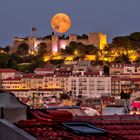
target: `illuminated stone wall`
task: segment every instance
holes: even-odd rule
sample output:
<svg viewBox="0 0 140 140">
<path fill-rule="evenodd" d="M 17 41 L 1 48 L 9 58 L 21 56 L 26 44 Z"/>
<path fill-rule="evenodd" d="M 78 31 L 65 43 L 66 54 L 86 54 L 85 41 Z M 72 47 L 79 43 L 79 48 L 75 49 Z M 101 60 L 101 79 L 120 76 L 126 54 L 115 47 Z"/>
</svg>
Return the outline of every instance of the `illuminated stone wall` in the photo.
<svg viewBox="0 0 140 140">
<path fill-rule="evenodd" d="M 51 39 L 47 39 L 47 40 L 42 39 L 38 38 L 40 39 L 34 37 L 30 38 L 17 38 L 17 37 L 13 39 L 12 47 L 10 49 L 10 53 L 12 53 L 16 52 L 17 49 L 20 44 L 25 43 L 28 45 L 29 45 L 29 53 L 34 52 L 32 51 L 37 51 L 38 49 L 39 44 L 41 43 L 45 43 L 47 47 L 47 52 L 51 52 L 52 50 L 52 40 Z"/>
<path fill-rule="evenodd" d="M 21 43 L 27 43 L 29 46 L 29 53 L 35 50 L 37 50 L 37 47 L 39 43 L 45 43 L 47 47 L 47 51 L 50 52 L 57 52 L 62 48 L 64 49 L 68 44 L 69 46 L 69 43 L 73 41 L 77 42 L 82 43 L 85 45 L 93 45 L 99 49 L 102 50 L 107 43 L 107 38 L 106 34 L 104 34 L 100 32 L 101 33 L 97 33 L 91 32 L 93 33 L 88 33 L 87 38 L 78 38 L 78 36 L 74 34 L 69 35 L 69 38 L 67 39 L 60 39 L 58 35 L 52 35 L 51 37 L 47 38 L 39 38 L 39 39 L 34 37 L 30 38 L 31 37 L 27 38 L 15 38 L 13 39 L 13 43 L 11 48 L 10 51 L 11 53 L 16 52 L 16 51 L 18 47 Z"/>
<path fill-rule="evenodd" d="M 100 50 L 103 50 L 104 48 L 107 44 L 107 35 L 102 33 L 99 33 L 99 37 L 100 43 L 99 48 L 100 46 Z"/>
</svg>

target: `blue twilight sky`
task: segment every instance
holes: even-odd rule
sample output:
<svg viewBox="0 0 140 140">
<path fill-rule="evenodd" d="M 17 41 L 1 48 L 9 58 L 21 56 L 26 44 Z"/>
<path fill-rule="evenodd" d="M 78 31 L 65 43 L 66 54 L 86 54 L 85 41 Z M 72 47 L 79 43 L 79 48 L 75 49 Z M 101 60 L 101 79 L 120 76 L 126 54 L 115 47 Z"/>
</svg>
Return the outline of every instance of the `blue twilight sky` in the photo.
<svg viewBox="0 0 140 140">
<path fill-rule="evenodd" d="M 10 45 L 12 42 L 12 38 L 15 36 L 21 37 L 25 37 L 30 35 L 31 29 L 34 25 L 38 29 L 36 33 L 37 37 L 42 37 L 46 35 L 51 34 L 52 30 L 50 25 L 50 21 L 53 15 L 59 12 L 64 12 L 71 16 L 72 22 L 72 26 L 70 30 L 66 34 L 72 33 L 81 34 L 91 32 L 102 32 L 108 34 L 108 41 L 111 42 L 113 37 L 123 35 L 127 35 L 131 33 L 136 31 L 140 31 L 140 0 L 0 0 L 0 46 Z"/>
</svg>

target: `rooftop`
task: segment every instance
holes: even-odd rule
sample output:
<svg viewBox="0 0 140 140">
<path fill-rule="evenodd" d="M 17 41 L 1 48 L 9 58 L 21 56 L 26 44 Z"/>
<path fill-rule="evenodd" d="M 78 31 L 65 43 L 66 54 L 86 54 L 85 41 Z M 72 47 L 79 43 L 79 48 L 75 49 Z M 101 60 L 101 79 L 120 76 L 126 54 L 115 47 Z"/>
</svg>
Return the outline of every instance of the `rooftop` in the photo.
<svg viewBox="0 0 140 140">
<path fill-rule="evenodd" d="M 121 115 L 101 116 L 77 116 L 73 117 L 71 113 L 65 110 L 30 110 L 30 120 L 25 120 L 19 121 L 16 125 L 35 137 L 39 140 L 43 139 L 48 140 L 47 138 L 50 138 L 54 140 L 60 139 L 65 140 L 65 139 L 72 140 L 78 140 L 76 139 L 83 140 L 96 140 L 94 139 L 103 140 L 115 140 L 113 139 L 122 140 L 139 140 L 140 138 L 140 115 Z M 91 127 L 99 130 L 103 130 L 108 133 L 101 134 L 93 132 L 89 133 L 86 133 L 84 128 L 88 126 L 84 126 L 86 125 L 79 126 L 79 124 L 85 123 L 93 126 Z M 64 127 L 63 123 L 64 124 L 69 124 L 70 128 Z M 72 127 L 73 125 L 74 123 L 74 127 Z M 80 129 L 81 131 L 78 130 Z"/>
<path fill-rule="evenodd" d="M 5 68 L 0 68 L 0 73 L 6 73 L 17 72 L 15 69 Z"/>
</svg>

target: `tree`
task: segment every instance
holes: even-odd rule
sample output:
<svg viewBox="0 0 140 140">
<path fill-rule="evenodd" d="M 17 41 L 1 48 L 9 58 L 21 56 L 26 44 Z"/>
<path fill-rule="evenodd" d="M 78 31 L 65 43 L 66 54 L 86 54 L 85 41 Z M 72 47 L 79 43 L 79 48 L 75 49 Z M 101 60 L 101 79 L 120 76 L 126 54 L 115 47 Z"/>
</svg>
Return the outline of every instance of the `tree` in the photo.
<svg viewBox="0 0 140 140">
<path fill-rule="evenodd" d="M 34 72 L 35 69 L 39 67 L 41 67 L 39 68 L 45 67 L 46 64 L 40 56 L 40 58 L 36 57 L 35 57 L 27 68 L 27 72 Z"/>
<path fill-rule="evenodd" d="M 28 67 L 30 66 L 26 65 L 17 65 L 16 69 L 19 71 L 24 72 L 31 72 L 29 71 L 28 71 Z"/>
<path fill-rule="evenodd" d="M 50 60 L 49 62 L 54 65 L 60 65 L 64 63 L 64 59 L 57 59 L 55 60 Z"/>
<path fill-rule="evenodd" d="M 41 42 L 38 46 L 38 53 L 41 57 L 42 56 L 46 53 L 47 53 L 47 45 L 45 43 Z"/>
<path fill-rule="evenodd" d="M 29 51 L 29 47 L 28 44 L 24 43 L 21 43 L 18 47 L 16 51 L 16 54 L 19 55 L 27 55 Z"/>
<path fill-rule="evenodd" d="M 13 63 L 11 62 L 16 61 L 18 63 L 22 63 L 22 57 L 21 57 L 16 54 L 12 54 L 10 55 L 9 56 L 9 63 Z"/>
<path fill-rule="evenodd" d="M 130 63 L 128 54 L 123 54 L 115 58 L 114 62 L 119 63 L 124 63 L 122 62 L 126 63 Z"/>
<path fill-rule="evenodd" d="M 4 52 L 9 53 L 10 49 L 10 46 L 5 46 L 7 47 L 3 48 Z"/>
<path fill-rule="evenodd" d="M 140 41 L 140 32 L 135 32 L 131 34 L 127 37 L 134 41 Z"/>
<path fill-rule="evenodd" d="M 104 74 L 105 75 L 109 76 L 109 67 L 106 63 L 103 68 Z"/>
<path fill-rule="evenodd" d="M 68 54 L 73 54 L 76 48 L 76 42 L 72 41 L 73 42 L 70 42 L 69 46 L 66 46 L 65 49 L 65 53 Z"/>
<path fill-rule="evenodd" d="M 0 53 L 0 68 L 7 68 L 8 67 L 8 63 L 9 55 L 8 54 Z"/>
<path fill-rule="evenodd" d="M 125 93 L 123 89 L 120 94 L 122 100 L 123 99 L 130 99 L 130 93 Z"/>
<path fill-rule="evenodd" d="M 84 48 L 87 48 L 85 50 L 85 54 L 97 54 L 98 53 L 98 49 L 94 46 L 92 45 L 88 45 Z"/>
<path fill-rule="evenodd" d="M 88 39 L 88 35 L 84 34 L 82 36 L 83 39 Z"/>
</svg>

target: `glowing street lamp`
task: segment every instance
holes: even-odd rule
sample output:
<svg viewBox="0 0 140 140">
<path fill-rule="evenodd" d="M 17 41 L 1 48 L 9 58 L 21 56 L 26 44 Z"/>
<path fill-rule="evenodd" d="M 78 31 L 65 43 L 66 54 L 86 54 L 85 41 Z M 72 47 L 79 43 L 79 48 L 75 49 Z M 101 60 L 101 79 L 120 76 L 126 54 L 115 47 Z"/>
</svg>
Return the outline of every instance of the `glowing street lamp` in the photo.
<svg viewBox="0 0 140 140">
<path fill-rule="evenodd" d="M 78 55 L 78 51 L 76 49 L 74 52 L 74 55 Z"/>
</svg>

